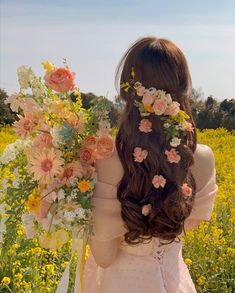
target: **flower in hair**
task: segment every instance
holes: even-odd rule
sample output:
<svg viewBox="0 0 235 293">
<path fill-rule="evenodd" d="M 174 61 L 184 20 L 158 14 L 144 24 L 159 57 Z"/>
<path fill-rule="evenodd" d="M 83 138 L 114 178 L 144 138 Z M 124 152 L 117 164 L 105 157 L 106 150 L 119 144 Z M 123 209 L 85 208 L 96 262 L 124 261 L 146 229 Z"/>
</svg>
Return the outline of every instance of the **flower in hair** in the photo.
<svg viewBox="0 0 235 293">
<path fill-rule="evenodd" d="M 191 196 L 192 192 L 192 188 L 187 185 L 189 184 L 185 183 L 181 186 L 181 187 L 183 194 L 188 197 L 189 196 Z"/>
<path fill-rule="evenodd" d="M 175 116 L 179 113 L 180 109 L 179 107 L 180 105 L 178 102 L 174 101 L 166 108 L 166 109 L 164 113 L 166 115 Z"/>
<path fill-rule="evenodd" d="M 156 115 L 160 115 L 164 114 L 167 108 L 167 101 L 164 99 L 159 99 L 155 100 L 155 101 L 152 107 Z"/>
<path fill-rule="evenodd" d="M 170 144 L 171 146 L 176 147 L 180 144 L 181 141 L 182 140 L 176 137 L 175 137 L 171 140 Z"/>
<path fill-rule="evenodd" d="M 178 153 L 175 148 L 171 148 L 170 151 L 166 150 L 165 153 L 169 162 L 172 163 L 178 163 L 180 161 L 181 157 Z"/>
<path fill-rule="evenodd" d="M 144 85 L 143 87 L 142 84 L 140 82 L 136 82 L 134 87 L 138 96 L 143 96 L 145 89 Z"/>
<path fill-rule="evenodd" d="M 143 205 L 142 208 L 142 214 L 145 216 L 149 215 L 150 211 L 151 213 L 152 208 L 151 204 L 146 204 L 148 205 Z"/>
<path fill-rule="evenodd" d="M 152 131 L 152 122 L 147 119 L 142 119 L 139 124 L 139 129 L 142 133 L 143 132 L 147 133 Z"/>
<path fill-rule="evenodd" d="M 192 132 L 194 128 L 193 126 L 192 128 L 192 123 L 185 121 L 184 120 L 181 124 L 181 128 L 180 129 L 184 131 L 186 130 L 187 131 Z"/>
<path fill-rule="evenodd" d="M 138 107 L 141 117 L 145 117 L 153 114 L 159 116 L 159 119 L 163 121 L 163 129 L 166 135 L 166 140 L 171 140 L 170 145 L 174 147 L 178 146 L 181 142 L 179 137 L 187 135 L 185 132 L 193 132 L 194 128 L 190 122 L 185 120 L 191 117 L 184 111 L 180 109 L 180 103 L 176 101 L 173 101 L 170 93 L 168 93 L 162 89 L 157 89 L 153 87 L 147 88 L 140 82 L 135 80 L 135 72 L 133 66 L 131 72 L 131 77 L 128 82 L 121 82 L 120 86 L 123 90 L 127 92 L 130 90 L 132 90 L 136 96 L 142 97 L 142 100 L 136 99 L 134 102 L 134 106 Z M 175 155 L 172 151 L 171 155 L 177 157 L 177 160 L 171 162 L 179 161 L 180 157 Z M 142 132 L 142 126 L 138 129 Z"/>
<path fill-rule="evenodd" d="M 148 156 L 148 151 L 146 150 L 141 150 L 143 149 L 139 147 L 135 147 L 134 150 L 133 154 L 134 158 L 135 163 L 136 162 L 140 162 L 141 163 L 145 158 L 146 160 L 147 154 Z"/>
<path fill-rule="evenodd" d="M 152 180 L 152 183 L 156 189 L 157 188 L 162 187 L 162 188 L 164 187 L 166 183 L 166 179 L 161 175 L 155 175 Z"/>
</svg>

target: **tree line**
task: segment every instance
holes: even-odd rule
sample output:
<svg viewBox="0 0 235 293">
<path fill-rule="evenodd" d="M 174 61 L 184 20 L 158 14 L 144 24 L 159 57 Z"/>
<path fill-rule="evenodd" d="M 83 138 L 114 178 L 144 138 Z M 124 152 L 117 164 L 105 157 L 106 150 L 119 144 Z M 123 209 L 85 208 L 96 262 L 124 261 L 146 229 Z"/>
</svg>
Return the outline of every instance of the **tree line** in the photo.
<svg viewBox="0 0 235 293">
<path fill-rule="evenodd" d="M 203 93 L 199 90 L 193 89 L 189 98 L 189 102 L 191 107 L 193 118 L 195 122 L 198 129 L 214 129 L 222 127 L 230 131 L 235 129 L 235 98 L 225 99 L 220 102 L 218 101 L 211 95 L 204 100 L 202 99 Z M 120 98 L 119 96 L 116 96 L 114 102 L 104 97 L 105 102 L 109 111 L 109 117 L 111 122 L 111 126 L 118 126 L 120 116 L 124 106 L 124 102 Z M 0 89 L 0 125 L 10 124 L 11 125 L 17 118 L 16 114 L 10 110 L 9 104 L 5 104 L 4 101 L 7 97 L 7 93 L 4 89 Z M 96 94 L 90 93 L 81 93 L 83 106 L 84 108 L 89 109 L 92 105 L 92 100 L 97 98 Z M 76 98 L 74 95 L 71 99 Z"/>
</svg>

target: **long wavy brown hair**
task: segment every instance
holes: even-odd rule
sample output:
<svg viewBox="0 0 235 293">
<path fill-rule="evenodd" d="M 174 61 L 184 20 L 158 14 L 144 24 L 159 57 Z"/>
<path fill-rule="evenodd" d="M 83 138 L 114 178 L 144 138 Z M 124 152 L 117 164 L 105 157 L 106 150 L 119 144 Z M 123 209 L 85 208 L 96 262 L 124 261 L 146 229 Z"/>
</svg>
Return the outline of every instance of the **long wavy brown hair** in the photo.
<svg viewBox="0 0 235 293">
<path fill-rule="evenodd" d="M 193 119 L 189 103 L 189 97 L 192 86 L 190 74 L 186 59 L 181 50 L 170 40 L 150 36 L 139 39 L 128 49 L 120 61 L 116 70 L 116 86 L 121 98 L 125 101 L 125 106 L 121 117 L 115 142 L 117 151 L 124 170 L 124 174 L 118 185 L 117 196 L 121 204 L 121 216 L 128 230 L 124 236 L 127 244 L 137 244 L 156 237 L 173 242 L 182 231 L 186 232 L 184 226 L 185 219 L 190 215 L 195 197 L 196 183 L 189 168 L 194 162 L 193 154 L 196 148 L 197 141 L 196 126 Z M 164 151 L 171 148 L 163 129 L 163 122 L 158 115 L 151 114 L 148 118 L 152 123 L 152 132 L 146 133 L 140 132 L 138 128 L 141 118 L 138 108 L 134 104 L 134 100 L 140 98 L 130 91 L 126 92 L 120 85 L 130 79 L 132 68 L 135 72 L 135 80 L 140 82 L 147 88 L 152 87 L 163 90 L 170 94 L 173 101 L 180 103 L 180 109 L 186 112 L 191 118 L 186 120 L 192 123 L 194 130 L 181 138 L 181 144 L 176 148 L 182 159 L 176 164 L 168 162 Z M 148 150 L 148 157 L 140 164 L 133 161 L 133 150 L 137 146 Z M 155 174 L 162 174 L 166 179 L 166 187 L 157 189 L 152 184 L 152 180 Z M 181 187 L 183 183 L 187 183 L 192 189 L 192 195 L 186 199 L 183 195 Z M 152 212 L 147 216 L 142 215 L 142 205 L 149 203 L 152 205 Z"/>
</svg>

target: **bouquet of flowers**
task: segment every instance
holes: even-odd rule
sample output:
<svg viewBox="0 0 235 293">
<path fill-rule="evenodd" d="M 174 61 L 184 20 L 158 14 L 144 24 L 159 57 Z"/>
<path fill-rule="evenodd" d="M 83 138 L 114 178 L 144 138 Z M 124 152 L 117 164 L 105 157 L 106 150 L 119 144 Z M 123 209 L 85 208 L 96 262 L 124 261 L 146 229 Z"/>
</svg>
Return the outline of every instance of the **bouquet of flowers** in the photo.
<svg viewBox="0 0 235 293">
<path fill-rule="evenodd" d="M 19 92 L 7 98 L 5 103 L 9 103 L 12 110 L 17 113 L 19 120 L 14 122 L 13 127 L 18 138 L 14 143 L 7 145 L 0 157 L 0 164 L 5 166 L 11 162 L 13 179 L 5 183 L 3 196 L 0 200 L 7 203 L 7 198 L 17 195 L 22 199 L 23 206 L 22 221 L 28 238 L 38 237 L 40 246 L 50 249 L 59 249 L 75 234 L 81 233 L 80 239 L 86 240 L 83 244 L 83 249 L 89 236 L 92 232 L 92 206 L 90 201 L 96 182 L 96 171 L 94 167 L 95 160 L 106 158 L 112 154 L 114 147 L 114 141 L 110 133 L 110 126 L 108 118 L 108 111 L 105 107 L 104 98 L 100 97 L 93 101 L 92 109 L 87 110 L 83 108 L 79 88 L 75 86 L 74 81 L 75 74 L 71 72 L 65 60 L 64 66 L 58 68 L 46 61 L 42 63 L 45 70 L 44 78 L 36 76 L 30 67 L 22 66 L 18 69 L 18 78 L 20 86 Z"/>
</svg>

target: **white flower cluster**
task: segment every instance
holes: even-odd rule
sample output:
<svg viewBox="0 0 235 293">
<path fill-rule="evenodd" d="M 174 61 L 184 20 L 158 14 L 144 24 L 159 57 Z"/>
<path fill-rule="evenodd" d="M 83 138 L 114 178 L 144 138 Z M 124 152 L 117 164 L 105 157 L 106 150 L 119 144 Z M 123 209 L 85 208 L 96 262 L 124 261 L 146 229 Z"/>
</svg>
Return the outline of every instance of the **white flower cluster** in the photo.
<svg viewBox="0 0 235 293">
<path fill-rule="evenodd" d="M 10 144 L 7 145 L 4 150 L 1 156 L 0 157 L 0 164 L 1 164 L 5 165 L 14 160 L 15 160 L 19 153 L 23 150 L 25 145 L 25 141 L 20 139 L 17 139 L 14 143 Z"/>
<path fill-rule="evenodd" d="M 35 75 L 30 67 L 24 66 L 25 65 L 21 66 L 20 66 L 17 71 L 18 79 L 21 89 L 27 89 L 33 81 L 35 79 Z"/>
<path fill-rule="evenodd" d="M 66 221 L 70 222 L 74 221 L 77 216 L 80 219 L 82 219 L 86 217 L 85 213 L 85 209 L 84 209 L 80 207 L 81 208 L 78 208 L 73 211 L 66 211 L 64 212 L 64 216 L 66 220 Z"/>
</svg>

